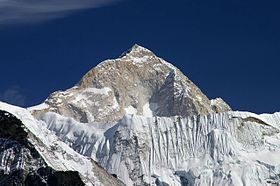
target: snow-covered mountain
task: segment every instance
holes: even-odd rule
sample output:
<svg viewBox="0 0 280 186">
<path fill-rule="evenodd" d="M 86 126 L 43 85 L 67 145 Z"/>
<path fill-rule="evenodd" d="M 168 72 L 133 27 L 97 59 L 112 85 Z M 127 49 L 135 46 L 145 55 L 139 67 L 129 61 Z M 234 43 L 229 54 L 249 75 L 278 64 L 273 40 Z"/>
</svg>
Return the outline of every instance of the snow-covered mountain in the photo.
<svg viewBox="0 0 280 186">
<path fill-rule="evenodd" d="M 45 102 L 40 105 L 26 109 L 13 106 L 0 102 L 0 109 L 3 113 L 0 117 L 0 131 L 0 143 L 10 145 L 0 149 L 1 173 L 10 179 L 15 171 L 23 171 L 25 176 L 19 179 L 24 180 L 30 180 L 30 174 L 35 181 L 40 181 L 49 184 L 57 174 L 67 174 L 57 176 L 57 180 L 66 184 L 72 181 L 89 185 L 120 185 L 125 184 L 129 186 L 155 185 L 159 186 L 196 185 L 280 185 L 280 113 L 256 115 L 252 113 L 231 111 L 230 107 L 220 98 L 210 100 L 178 69 L 141 46 L 136 45 L 116 59 L 104 61 L 87 73 L 76 86 L 65 91 L 59 91 L 51 94 Z M 13 132 L 5 132 L 6 125 L 2 118 L 9 121 L 9 117 L 14 118 L 20 125 L 16 125 L 23 137 L 17 138 L 13 127 L 8 130 Z M 41 169 L 50 171 L 41 173 Z"/>
</svg>

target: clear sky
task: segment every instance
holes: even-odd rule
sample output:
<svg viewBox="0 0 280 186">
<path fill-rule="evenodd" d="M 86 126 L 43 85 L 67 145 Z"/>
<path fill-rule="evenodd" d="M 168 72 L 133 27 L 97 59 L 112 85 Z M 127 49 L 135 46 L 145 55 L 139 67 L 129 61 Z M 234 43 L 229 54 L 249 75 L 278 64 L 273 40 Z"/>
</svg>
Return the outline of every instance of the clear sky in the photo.
<svg viewBox="0 0 280 186">
<path fill-rule="evenodd" d="M 280 71 L 280 0 L 265 1 L 255 0 L 176 0 L 172 1 L 162 0 L 126 0 L 105 6 L 96 7 L 86 6 L 66 16 L 67 11 L 61 9 L 62 14 L 49 10 L 48 15 L 40 14 L 41 8 L 36 5 L 34 9 L 40 12 L 28 12 L 29 3 L 24 6 L 28 7 L 19 14 L 18 8 L 14 8 L 11 12 L 0 4 L 0 11 L 5 9 L 5 18 L 0 12 L 0 59 L 1 63 L 0 72 L 0 99 L 6 101 L 23 106 L 30 106 L 40 103 L 51 93 L 57 90 L 62 90 L 72 87 L 90 69 L 103 60 L 116 57 L 136 43 L 150 49 L 156 54 L 177 66 L 195 83 L 196 83 L 209 98 L 222 97 L 235 110 L 246 110 L 259 113 L 280 111 Z M 17 14 L 16 21 L 6 19 L 13 16 L 13 14 Z M 77 4 L 66 8 L 77 6 Z M 64 5 L 59 6 L 63 9 Z"/>
</svg>

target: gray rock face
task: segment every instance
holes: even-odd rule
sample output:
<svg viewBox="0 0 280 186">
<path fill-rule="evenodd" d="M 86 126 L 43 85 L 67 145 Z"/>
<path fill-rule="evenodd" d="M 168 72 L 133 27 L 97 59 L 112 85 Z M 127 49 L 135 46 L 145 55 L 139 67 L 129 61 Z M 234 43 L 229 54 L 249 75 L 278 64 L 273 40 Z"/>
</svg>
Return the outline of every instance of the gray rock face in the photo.
<svg viewBox="0 0 280 186">
<path fill-rule="evenodd" d="M 0 111 L 0 161 L 1 159 L 0 168 L 0 185 L 12 185 L 19 186 L 24 185 L 28 186 L 35 185 L 41 186 L 56 185 L 74 185 L 81 186 L 85 185 L 82 181 L 78 173 L 74 171 L 56 171 L 50 167 L 48 165 L 37 151 L 34 146 L 34 145 L 29 142 L 28 139 L 29 134 L 24 126 L 21 121 L 11 114 L 4 111 Z"/>
<path fill-rule="evenodd" d="M 134 114 L 148 116 L 170 116 L 179 115 L 183 117 L 200 114 L 204 115 L 215 112 L 222 112 L 230 110 L 229 106 L 221 100 L 213 106 L 210 101 L 195 84 L 190 81 L 182 72 L 171 64 L 158 57 L 149 50 L 137 45 L 135 45 L 128 51 L 118 58 L 113 60 L 107 60 L 101 63 L 87 73 L 76 86 L 63 92 L 61 91 L 53 93 L 46 101 L 49 107 L 44 110 L 38 111 L 34 113 L 35 115 L 44 112 L 50 111 L 58 113 L 64 116 L 71 117 L 78 121 L 86 123 L 94 121 L 101 122 L 111 122 L 119 120 L 126 114 Z"/>
</svg>

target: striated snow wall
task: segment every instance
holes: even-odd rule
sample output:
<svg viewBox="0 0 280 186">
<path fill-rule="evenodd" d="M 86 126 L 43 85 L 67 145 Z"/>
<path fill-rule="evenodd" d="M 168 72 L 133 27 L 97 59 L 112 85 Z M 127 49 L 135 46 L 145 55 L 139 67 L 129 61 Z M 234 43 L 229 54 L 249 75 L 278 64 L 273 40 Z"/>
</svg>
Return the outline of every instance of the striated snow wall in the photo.
<svg viewBox="0 0 280 186">
<path fill-rule="evenodd" d="M 280 165 L 280 137 L 279 133 L 280 123 L 280 113 L 259 115 L 247 112 L 229 112 L 216 114 L 212 114 L 205 116 L 195 116 L 184 118 L 178 116 L 174 117 L 147 117 L 132 115 L 125 115 L 119 122 L 110 124 L 93 123 L 85 124 L 50 112 L 43 115 L 41 119 L 45 122 L 49 130 L 54 131 L 56 135 L 76 151 L 84 155 L 91 157 L 112 174 L 116 174 L 119 178 L 128 185 L 162 185 L 166 184 L 173 185 L 267 185 L 279 183 Z"/>
</svg>

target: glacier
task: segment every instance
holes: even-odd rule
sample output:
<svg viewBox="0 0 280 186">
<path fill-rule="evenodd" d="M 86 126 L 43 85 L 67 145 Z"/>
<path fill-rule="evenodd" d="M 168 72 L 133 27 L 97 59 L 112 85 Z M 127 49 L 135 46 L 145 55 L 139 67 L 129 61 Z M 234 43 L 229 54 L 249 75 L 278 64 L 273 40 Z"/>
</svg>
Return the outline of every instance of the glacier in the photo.
<svg viewBox="0 0 280 186">
<path fill-rule="evenodd" d="M 104 125 L 100 123 L 80 123 L 70 118 L 64 117 L 56 113 L 48 112 L 40 118 L 45 123 L 46 127 L 77 152 L 92 158 L 96 161 L 110 173 L 115 174 L 127 185 L 221 185 L 269 185 L 270 183 L 279 184 L 280 164 L 279 158 L 280 154 L 280 113 L 258 115 L 247 112 L 231 112 L 193 116 L 184 118 L 180 116 L 168 117 L 149 117 L 134 115 L 125 115 L 119 122 Z"/>
</svg>

